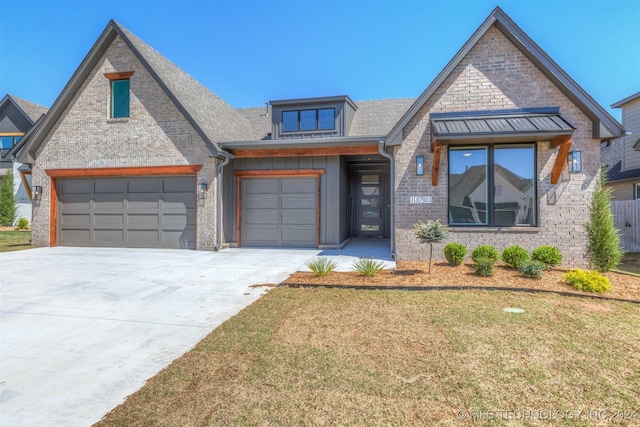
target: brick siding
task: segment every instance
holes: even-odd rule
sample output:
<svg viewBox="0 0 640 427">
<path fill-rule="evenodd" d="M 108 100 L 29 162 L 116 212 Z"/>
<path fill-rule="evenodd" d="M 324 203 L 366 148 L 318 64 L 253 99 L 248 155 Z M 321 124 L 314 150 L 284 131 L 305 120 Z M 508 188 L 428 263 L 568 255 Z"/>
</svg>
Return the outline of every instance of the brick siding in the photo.
<svg viewBox="0 0 640 427">
<path fill-rule="evenodd" d="M 420 220 L 440 219 L 447 224 L 448 182 L 447 146 L 442 149 L 438 186 L 431 186 L 432 154 L 430 150 L 430 113 L 545 107 L 560 107 L 560 112 L 575 128 L 572 149 L 581 151 L 583 163 L 582 173 L 569 175 L 565 169 L 557 185 L 550 184 L 550 175 L 558 149 L 550 148 L 548 142 L 537 143 L 538 197 L 538 228 L 452 228 L 447 242 L 457 241 L 467 246 L 469 254 L 479 244 L 492 244 L 500 251 L 506 247 L 517 244 L 529 250 L 542 245 L 558 245 L 564 256 L 564 264 L 568 266 L 585 266 L 586 237 L 583 224 L 588 220 L 588 208 L 600 163 L 600 143 L 590 137 L 592 122 L 497 29 L 492 26 L 464 58 L 403 130 L 403 142 L 396 152 L 396 243 L 398 260 L 424 259 L 428 257 L 428 245 L 421 245 L 413 235 L 413 225 Z M 415 173 L 415 159 L 417 155 L 425 155 L 425 175 L 418 177 Z M 409 204 L 410 196 L 433 196 L 433 204 Z M 443 243 L 433 251 L 442 259 Z"/>
<path fill-rule="evenodd" d="M 43 198 L 33 205 L 32 238 L 34 246 L 49 246 L 51 180 L 44 171 L 48 169 L 157 166 L 203 164 L 196 181 L 208 183 L 208 193 L 205 201 L 199 203 L 197 215 L 197 249 L 212 249 L 215 244 L 215 207 L 216 197 L 215 172 L 216 160 L 209 157 L 210 153 L 199 136 L 153 78 L 121 39 L 117 36 L 68 106 L 39 149 L 33 171 L 33 185 L 40 185 L 43 189 Z M 110 97 L 110 84 L 104 73 L 119 72 L 136 71 L 130 80 L 130 117 L 126 119 L 109 119 Z"/>
</svg>

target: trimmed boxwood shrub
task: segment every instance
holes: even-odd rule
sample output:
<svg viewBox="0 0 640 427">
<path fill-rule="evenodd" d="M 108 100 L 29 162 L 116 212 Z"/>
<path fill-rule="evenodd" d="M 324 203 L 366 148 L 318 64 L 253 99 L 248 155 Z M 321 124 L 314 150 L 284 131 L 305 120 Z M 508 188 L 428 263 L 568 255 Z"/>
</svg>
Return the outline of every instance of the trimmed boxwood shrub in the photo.
<svg viewBox="0 0 640 427">
<path fill-rule="evenodd" d="M 533 260 L 529 260 L 518 266 L 517 270 L 523 276 L 536 279 L 540 279 L 547 268 L 545 264 L 538 261 Z"/>
<path fill-rule="evenodd" d="M 484 245 L 480 245 L 473 250 L 472 255 L 472 260 L 475 262 L 482 258 L 487 258 L 491 259 L 495 262 L 499 259 L 499 255 L 497 250 L 492 246 Z"/>
<path fill-rule="evenodd" d="M 492 258 L 484 257 L 480 257 L 474 261 L 473 269 L 478 275 L 486 277 L 487 276 L 492 276 L 494 273 L 494 267 L 496 260 Z"/>
<path fill-rule="evenodd" d="M 544 263 L 549 270 L 552 266 L 557 266 L 561 265 L 563 257 L 558 248 L 554 246 L 541 246 L 541 247 L 534 249 L 532 253 L 531 259 L 537 261 Z"/>
<path fill-rule="evenodd" d="M 444 249 L 444 254 L 447 261 L 450 265 L 455 266 L 460 265 L 464 260 L 466 253 L 466 247 L 458 242 L 454 242 L 446 245 Z"/>
<path fill-rule="evenodd" d="M 569 271 L 565 275 L 565 280 L 576 289 L 582 291 L 601 293 L 605 293 L 610 288 L 609 279 L 606 277 L 595 271 L 588 271 L 578 269 Z"/>
<path fill-rule="evenodd" d="M 530 260 L 530 257 L 527 251 L 523 248 L 517 245 L 506 248 L 503 252 L 501 257 L 504 262 L 510 267 L 516 269 Z"/>
</svg>

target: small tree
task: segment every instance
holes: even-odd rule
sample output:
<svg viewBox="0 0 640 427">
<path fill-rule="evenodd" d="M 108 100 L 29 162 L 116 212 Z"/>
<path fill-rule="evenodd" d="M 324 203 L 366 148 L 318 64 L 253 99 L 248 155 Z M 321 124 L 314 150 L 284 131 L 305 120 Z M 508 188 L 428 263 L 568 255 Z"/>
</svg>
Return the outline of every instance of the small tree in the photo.
<svg viewBox="0 0 640 427">
<path fill-rule="evenodd" d="M 617 267 L 623 255 L 623 251 L 620 248 L 620 238 L 619 231 L 615 228 L 613 215 L 611 207 L 611 190 L 605 186 L 606 179 L 602 170 L 596 180 L 596 184 L 589 210 L 589 221 L 586 225 L 587 237 L 588 235 L 587 258 L 592 266 L 599 272 L 605 272 Z"/>
<path fill-rule="evenodd" d="M 0 184 L 0 225 L 7 226 L 12 226 L 15 219 L 17 210 L 13 185 L 13 175 L 11 170 L 5 174 Z"/>
<path fill-rule="evenodd" d="M 434 221 L 430 220 L 426 223 L 420 222 L 414 225 L 414 233 L 421 243 L 430 243 L 429 273 L 431 272 L 433 243 L 439 243 L 445 240 L 448 235 L 448 229 L 446 225 L 442 224 L 440 220 Z"/>
</svg>

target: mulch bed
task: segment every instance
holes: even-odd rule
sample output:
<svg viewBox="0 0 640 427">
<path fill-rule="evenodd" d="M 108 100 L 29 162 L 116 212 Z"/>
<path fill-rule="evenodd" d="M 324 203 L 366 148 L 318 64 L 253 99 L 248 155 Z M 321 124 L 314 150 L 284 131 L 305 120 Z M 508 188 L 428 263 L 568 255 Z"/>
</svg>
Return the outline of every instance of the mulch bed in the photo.
<svg viewBox="0 0 640 427">
<path fill-rule="evenodd" d="M 329 285 L 344 287 L 374 287 L 378 289 L 391 288 L 418 288 L 458 289 L 462 288 L 499 289 L 535 291 L 549 291 L 567 294 L 594 297 L 601 295 L 576 290 L 564 281 L 563 275 L 569 270 L 560 268 L 544 273 L 541 279 L 534 279 L 523 277 L 516 271 L 504 266 L 496 266 L 495 275 L 488 277 L 482 277 L 475 274 L 471 268 L 471 263 L 454 267 L 445 262 L 434 262 L 430 274 L 428 262 L 420 262 L 398 261 L 396 270 L 386 270 L 368 278 L 356 272 L 332 272 L 323 277 L 318 277 L 309 272 L 296 272 L 281 284 L 290 286 Z M 640 277 L 613 272 L 603 274 L 610 279 L 611 288 L 603 297 L 640 302 Z"/>
</svg>

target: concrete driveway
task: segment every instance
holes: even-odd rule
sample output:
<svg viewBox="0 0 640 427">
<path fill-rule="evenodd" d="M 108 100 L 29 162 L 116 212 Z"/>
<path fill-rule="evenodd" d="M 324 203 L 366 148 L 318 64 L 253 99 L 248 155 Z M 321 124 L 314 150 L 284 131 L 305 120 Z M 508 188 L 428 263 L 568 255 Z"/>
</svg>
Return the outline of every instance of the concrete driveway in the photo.
<svg viewBox="0 0 640 427">
<path fill-rule="evenodd" d="M 247 249 L 228 249 L 217 253 L 173 250 L 137 249 L 71 248 L 57 247 L 0 254 L 0 426 L 88 426 L 97 421 L 173 360 L 190 349 L 213 329 L 251 303 L 267 290 L 263 287 L 249 288 L 252 284 L 278 283 L 294 271 L 304 267 L 304 261 L 319 253 L 317 250 Z"/>
</svg>

